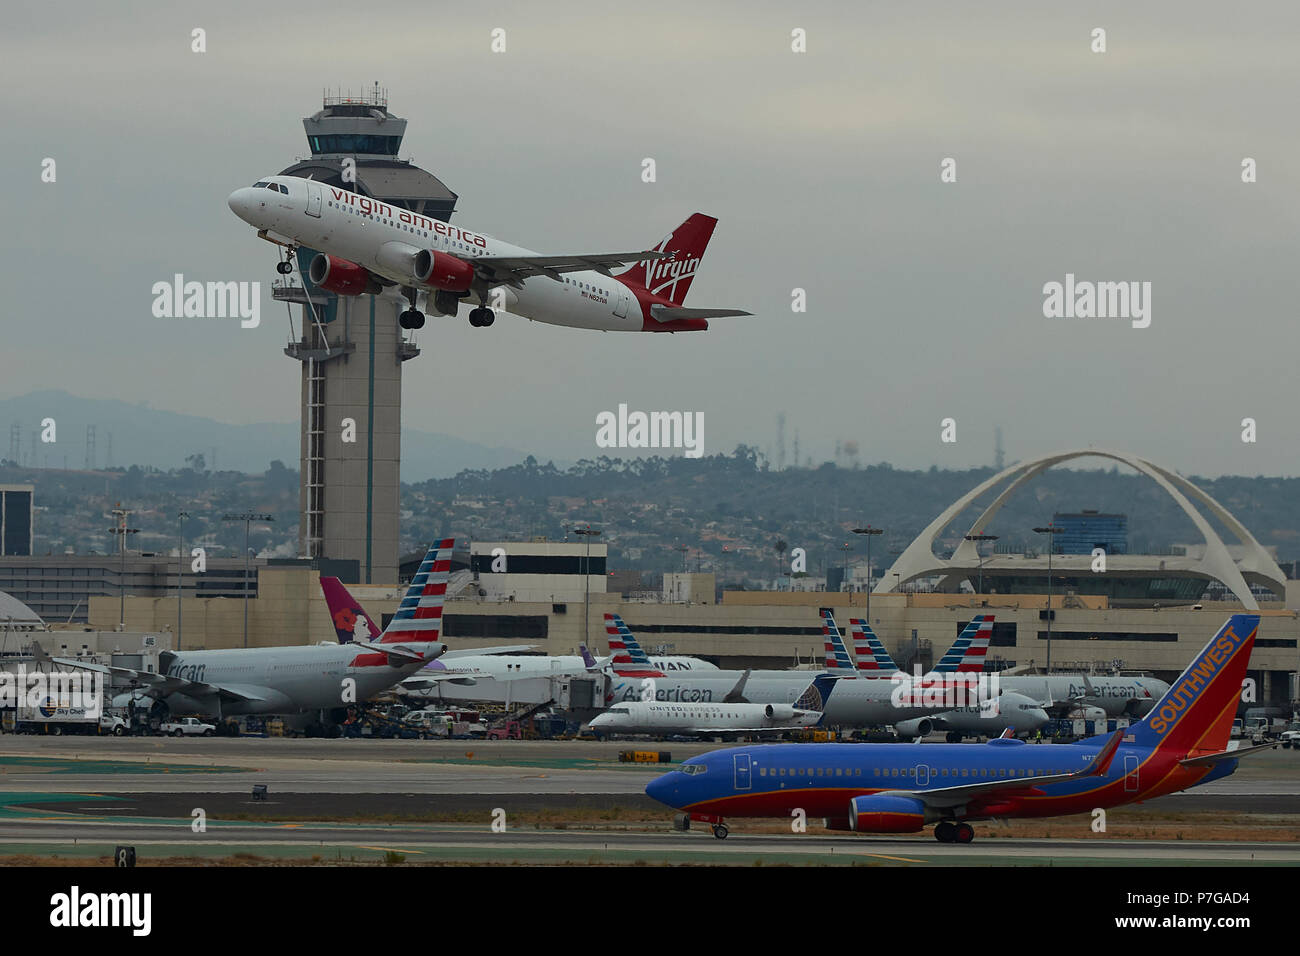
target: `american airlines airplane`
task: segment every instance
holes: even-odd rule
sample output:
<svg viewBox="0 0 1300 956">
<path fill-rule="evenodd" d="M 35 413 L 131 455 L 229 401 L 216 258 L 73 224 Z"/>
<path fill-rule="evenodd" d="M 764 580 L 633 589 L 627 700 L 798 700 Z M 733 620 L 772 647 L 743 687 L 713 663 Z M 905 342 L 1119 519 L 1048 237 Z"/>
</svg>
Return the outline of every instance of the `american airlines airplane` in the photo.
<svg viewBox="0 0 1300 956">
<path fill-rule="evenodd" d="M 308 713 L 316 715 L 321 728 L 337 729 L 348 704 L 362 702 L 401 681 L 444 653 L 446 646 L 441 640 L 442 613 L 454 539 L 444 539 L 430 548 L 390 624 L 376 640 L 274 647 L 168 652 L 160 654 L 160 674 L 56 658 L 57 663 L 128 679 L 136 688 L 114 699 L 113 706 L 150 701 L 175 714 L 201 714 L 219 719 L 235 715 L 290 715 Z"/>
<path fill-rule="evenodd" d="M 794 809 L 825 818 L 827 828 L 865 833 L 911 833 L 935 823 L 935 838 L 944 843 L 969 843 L 975 838 L 971 822 L 996 818 L 1043 817 L 1083 813 L 1152 799 L 1227 776 L 1235 770 L 1240 757 L 1272 746 L 1231 748 L 1232 722 L 1258 630 L 1258 614 L 1233 614 L 1143 719 L 1110 735 L 1088 738 L 1069 745 L 1032 746 L 1011 738 L 997 738 L 983 745 L 911 744 L 775 744 L 728 748 L 689 758 L 679 769 L 658 777 L 645 788 L 650 797 L 682 812 L 677 825 L 685 829 L 691 819 L 709 823 L 719 839 L 728 835 L 724 817 L 777 817 L 789 820 Z"/>
<path fill-rule="evenodd" d="M 1014 694 L 1018 697 L 1007 702 L 1009 708 L 1024 712 L 1030 724 L 1039 717 L 1024 705 L 1026 700 L 1058 716 L 1078 714 L 1093 719 L 1143 716 L 1170 685 L 1153 677 L 1105 676 L 1090 677 L 1083 674 L 1020 675 L 1000 675 L 998 683 L 1004 694 Z M 922 685 L 951 674 L 981 672 L 991 637 L 994 615 L 976 615 L 962 631 L 957 641 L 930 673 L 922 677 Z M 912 680 L 911 676 L 901 672 L 867 623 L 859 619 L 849 619 L 850 632 L 854 639 L 858 674 L 864 677 Z M 828 672 L 851 673 L 852 666 L 833 618 L 823 610 Z M 964 720 L 958 717 L 949 729 L 951 742 L 958 742 Z M 838 703 L 844 704 L 852 694 L 845 692 Z M 1034 729 L 1042 724 L 1034 723 L 1032 727 L 1021 726 L 1017 729 Z"/>
<path fill-rule="evenodd" d="M 462 298 L 476 298 L 479 304 L 467 314 L 472 327 L 491 326 L 497 309 L 553 325 L 609 331 L 677 332 L 707 329 L 709 318 L 750 315 L 741 310 L 684 308 L 683 304 L 717 220 L 697 212 L 649 251 L 548 256 L 396 207 L 346 189 L 292 176 L 272 176 L 232 192 L 227 203 L 238 217 L 257 228 L 259 236 L 288 250 L 278 269 L 283 275 L 292 272 L 298 247 L 319 251 L 309 264 L 307 278 L 312 284 L 339 295 L 379 294 L 388 288 L 405 296 L 410 306 L 398 318 L 402 329 L 418 329 L 424 326 L 425 316 L 417 307 L 421 297 L 436 314 L 456 316 Z M 609 268 L 626 264 L 632 267 L 615 277 Z"/>
</svg>

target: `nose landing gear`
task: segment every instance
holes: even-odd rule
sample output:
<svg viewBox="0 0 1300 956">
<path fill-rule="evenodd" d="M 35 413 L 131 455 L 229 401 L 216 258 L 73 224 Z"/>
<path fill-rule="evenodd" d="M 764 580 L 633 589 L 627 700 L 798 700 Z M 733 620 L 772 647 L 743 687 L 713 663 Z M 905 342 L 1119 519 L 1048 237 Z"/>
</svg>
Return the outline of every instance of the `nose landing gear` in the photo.
<svg viewBox="0 0 1300 956">
<path fill-rule="evenodd" d="M 713 825 L 712 830 L 716 839 L 723 840 L 728 836 L 729 830 L 727 826 L 723 823 L 720 823 Z"/>
</svg>

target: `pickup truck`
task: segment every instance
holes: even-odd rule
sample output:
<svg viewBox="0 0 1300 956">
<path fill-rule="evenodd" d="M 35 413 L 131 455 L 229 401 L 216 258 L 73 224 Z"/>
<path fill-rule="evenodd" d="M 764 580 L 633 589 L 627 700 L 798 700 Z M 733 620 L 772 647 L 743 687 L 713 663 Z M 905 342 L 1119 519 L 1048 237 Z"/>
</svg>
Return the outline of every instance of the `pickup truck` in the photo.
<svg viewBox="0 0 1300 956">
<path fill-rule="evenodd" d="M 202 722 L 195 717 L 186 717 L 176 721 L 161 723 L 159 730 L 161 734 L 177 737 L 184 736 L 213 736 L 216 731 L 215 725 Z"/>
<path fill-rule="evenodd" d="M 1300 730 L 1287 730 L 1281 734 L 1280 739 L 1283 748 L 1294 748 L 1300 751 Z"/>
</svg>

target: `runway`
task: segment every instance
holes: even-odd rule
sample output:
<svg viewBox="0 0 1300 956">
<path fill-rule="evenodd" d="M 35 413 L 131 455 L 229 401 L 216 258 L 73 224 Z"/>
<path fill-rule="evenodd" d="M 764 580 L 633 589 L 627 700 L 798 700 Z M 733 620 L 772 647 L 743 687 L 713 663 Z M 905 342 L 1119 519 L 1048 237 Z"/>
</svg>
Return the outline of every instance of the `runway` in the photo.
<svg viewBox="0 0 1300 956">
<path fill-rule="evenodd" d="M 629 743 L 119 738 L 50 738 L 0 737 L 0 856 L 29 855 L 100 859 L 121 842 L 136 846 L 143 860 L 251 856 L 269 861 L 373 862 L 395 852 L 411 862 L 735 864 L 896 865 L 1294 865 L 1300 862 L 1300 756 L 1288 750 L 1265 753 L 1230 778 L 1146 804 L 1111 811 L 1129 823 L 1181 814 L 1215 814 L 1243 824 L 1223 840 L 1141 839 L 1069 829 L 1070 840 L 1042 833 L 1016 836 L 994 825 L 981 826 L 976 842 L 967 846 L 940 845 L 930 834 L 866 837 L 825 831 L 813 820 L 805 833 L 773 833 L 769 822 L 732 820 L 729 839 L 716 841 L 706 827 L 679 834 L 670 827 L 671 812 L 644 796 L 644 785 L 670 766 L 618 763 L 617 756 Z M 712 743 L 639 745 L 670 751 L 675 761 L 715 747 Z M 506 832 L 492 831 L 493 813 L 504 809 Z M 204 833 L 190 828 L 197 809 L 207 825 Z M 267 786 L 268 800 L 252 799 L 255 784 Z"/>
<path fill-rule="evenodd" d="M 240 853 L 272 858 L 331 861 L 374 861 L 391 852 L 403 855 L 407 862 L 634 863 L 690 864 L 695 863 L 852 865 L 866 863 L 898 865 L 1168 865 L 1174 863 L 1213 865 L 1295 865 L 1300 862 L 1300 844 L 1183 842 L 1173 844 L 1095 839 L 1031 840 L 1007 838 L 983 839 L 965 847 L 940 844 L 927 835 L 910 838 L 860 837 L 814 833 L 778 835 L 734 833 L 725 840 L 717 840 L 706 830 L 690 832 L 636 832 L 509 828 L 495 833 L 486 819 L 482 825 L 445 825 L 239 824 L 209 823 L 206 832 L 194 833 L 189 822 L 157 823 L 126 821 L 95 823 L 41 820 L 0 823 L 0 853 L 106 857 L 117 844 L 134 845 L 141 858 L 230 856 Z"/>
</svg>

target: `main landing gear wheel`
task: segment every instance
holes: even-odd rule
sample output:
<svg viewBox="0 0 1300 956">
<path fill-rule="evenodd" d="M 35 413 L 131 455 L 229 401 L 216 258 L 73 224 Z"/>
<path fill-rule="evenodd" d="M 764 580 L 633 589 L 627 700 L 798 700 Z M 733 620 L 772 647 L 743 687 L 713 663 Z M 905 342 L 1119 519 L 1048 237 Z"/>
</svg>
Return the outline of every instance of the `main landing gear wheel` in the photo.
<svg viewBox="0 0 1300 956">
<path fill-rule="evenodd" d="M 956 842 L 962 844 L 969 844 L 973 841 L 974 835 L 973 829 L 969 824 L 963 823 L 956 826 Z"/>
<path fill-rule="evenodd" d="M 292 266 L 291 262 L 287 260 L 283 260 L 277 264 L 277 272 L 282 275 L 288 275 L 292 270 Z"/>
<path fill-rule="evenodd" d="M 944 821 L 938 824 L 935 828 L 934 834 L 936 839 L 942 843 L 951 843 L 956 842 L 957 827 L 952 822 Z"/>
<path fill-rule="evenodd" d="M 491 309 L 484 307 L 479 307 L 470 311 L 469 316 L 469 323 L 474 327 L 487 327 L 492 325 L 495 320 L 495 313 Z"/>
<path fill-rule="evenodd" d="M 724 824 L 717 824 L 712 827 L 712 830 L 715 837 L 720 840 L 727 838 L 729 832 L 728 827 Z"/>
<path fill-rule="evenodd" d="M 423 328 L 425 324 L 425 318 L 423 313 L 413 309 L 402 311 L 399 317 L 399 324 L 402 329 L 415 330 Z"/>
</svg>

